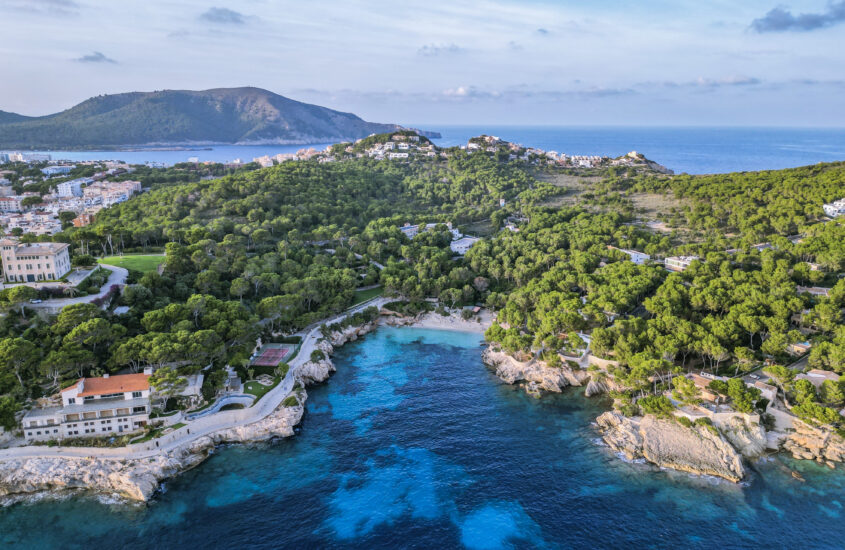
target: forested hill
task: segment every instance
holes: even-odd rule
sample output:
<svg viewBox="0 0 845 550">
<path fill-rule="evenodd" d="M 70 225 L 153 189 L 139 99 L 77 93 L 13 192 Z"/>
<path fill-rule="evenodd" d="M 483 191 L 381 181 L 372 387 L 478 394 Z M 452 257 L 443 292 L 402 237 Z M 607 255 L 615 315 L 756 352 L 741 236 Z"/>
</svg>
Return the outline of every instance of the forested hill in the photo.
<svg viewBox="0 0 845 550">
<path fill-rule="evenodd" d="M 283 143 L 298 144 L 336 142 L 357 139 L 376 133 L 393 131 L 400 126 L 367 122 L 355 115 L 297 101 L 257 88 L 222 88 L 202 91 L 169 90 L 152 92 L 136 92 L 93 97 L 65 111 L 41 117 L 27 117 L 0 110 L 0 148 L 15 149 L 57 149 L 113 148 L 135 145 L 171 145 L 193 143 Z"/>
</svg>

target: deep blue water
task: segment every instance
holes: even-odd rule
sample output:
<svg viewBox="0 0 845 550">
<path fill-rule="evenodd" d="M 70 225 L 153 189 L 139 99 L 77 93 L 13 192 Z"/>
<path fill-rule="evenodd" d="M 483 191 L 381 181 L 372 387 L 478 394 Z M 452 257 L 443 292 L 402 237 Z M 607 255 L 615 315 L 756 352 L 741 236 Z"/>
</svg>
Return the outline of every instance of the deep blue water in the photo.
<svg viewBox="0 0 845 550">
<path fill-rule="evenodd" d="M 845 160 L 845 129 L 745 128 L 580 127 L 454 126 L 416 124 L 417 127 L 439 131 L 444 138 L 434 141 L 441 146 L 465 144 L 470 137 L 487 133 L 521 144 L 573 155 L 600 155 L 619 156 L 635 150 L 679 173 L 701 174 L 788 168 L 818 163 Z M 78 152 L 50 151 L 54 159 L 87 160 L 118 159 L 133 163 L 154 161 L 172 164 L 196 156 L 202 161 L 226 162 L 238 158 L 248 162 L 259 156 L 293 152 L 305 146 L 269 146 L 218 146 L 205 150 L 184 151 Z M 317 144 L 314 148 L 323 149 L 328 144 Z"/>
<path fill-rule="evenodd" d="M 845 129 L 782 128 L 620 127 L 503 127 L 456 126 L 436 128 L 444 137 L 436 142 L 442 146 L 463 144 L 471 137 L 484 133 L 495 135 L 505 140 L 573 155 L 605 155 L 616 157 L 635 150 L 679 173 L 701 174 L 780 169 L 826 162 L 845 160 Z"/>
<path fill-rule="evenodd" d="M 740 485 L 623 462 L 596 443 L 591 421 L 609 404 L 601 399 L 588 400 L 575 390 L 534 400 L 517 388 L 501 384 L 480 362 L 479 336 L 430 330 L 384 328 L 339 350 L 334 359 L 339 371 L 325 384 L 311 390 L 301 431 L 295 438 L 252 447 L 234 446 L 220 450 L 201 466 L 167 483 L 165 492 L 147 507 L 104 502 L 90 497 L 16 505 L 0 510 L 0 545 L 4 548 L 400 548 L 557 548 L 580 547 L 621 548 L 842 548 L 845 475 L 811 463 L 788 461 L 789 466 L 802 471 L 806 484 L 791 478 L 781 458 L 755 465 L 748 483 Z"/>
</svg>

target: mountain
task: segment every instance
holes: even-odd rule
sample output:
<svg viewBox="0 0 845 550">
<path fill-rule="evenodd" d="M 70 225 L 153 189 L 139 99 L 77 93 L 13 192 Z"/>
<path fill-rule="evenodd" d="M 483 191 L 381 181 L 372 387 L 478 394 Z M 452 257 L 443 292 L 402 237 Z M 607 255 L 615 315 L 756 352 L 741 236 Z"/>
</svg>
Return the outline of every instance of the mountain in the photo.
<svg viewBox="0 0 845 550">
<path fill-rule="evenodd" d="M 355 115 L 296 101 L 259 88 L 245 87 L 212 89 L 203 91 L 169 90 L 150 92 L 135 92 L 93 97 L 63 112 L 40 117 L 31 117 L 0 111 L 0 149 L 108 149 L 132 146 L 155 146 L 217 144 L 300 144 L 349 141 L 375 133 L 389 132 L 402 128 L 398 125 L 367 122 Z"/>
</svg>

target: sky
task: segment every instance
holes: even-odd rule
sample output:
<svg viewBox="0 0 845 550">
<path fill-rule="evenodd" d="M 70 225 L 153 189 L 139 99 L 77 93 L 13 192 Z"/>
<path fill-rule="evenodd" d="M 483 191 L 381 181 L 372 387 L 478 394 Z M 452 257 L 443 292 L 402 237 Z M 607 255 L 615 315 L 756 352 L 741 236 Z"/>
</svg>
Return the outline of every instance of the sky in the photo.
<svg viewBox="0 0 845 550">
<path fill-rule="evenodd" d="M 845 1 L 807 0 L 658 0 L 620 1 L 489 0 L 375 2 L 363 0 L 178 0 L 0 0 L 0 110 L 40 116 L 66 109 L 91 96 L 132 91 L 257 86 L 295 99 L 355 113 L 370 121 L 410 124 L 729 126 L 792 126 L 845 127 Z"/>
</svg>

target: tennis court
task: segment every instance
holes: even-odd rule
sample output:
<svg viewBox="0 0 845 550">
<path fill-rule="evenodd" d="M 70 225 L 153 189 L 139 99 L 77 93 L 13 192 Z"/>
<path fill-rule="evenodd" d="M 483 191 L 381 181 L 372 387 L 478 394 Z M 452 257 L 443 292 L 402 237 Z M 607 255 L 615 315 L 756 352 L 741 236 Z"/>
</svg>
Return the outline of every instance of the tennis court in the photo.
<svg viewBox="0 0 845 550">
<path fill-rule="evenodd" d="M 263 366 L 276 366 L 293 352 L 296 346 L 292 344 L 265 344 L 258 352 L 252 361 L 252 365 Z"/>
</svg>

